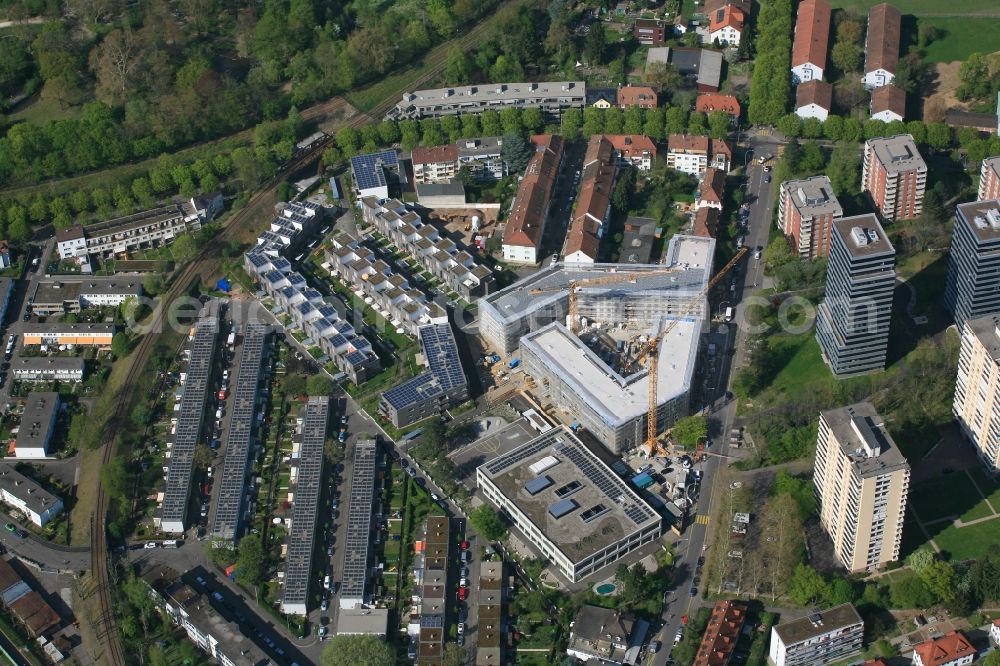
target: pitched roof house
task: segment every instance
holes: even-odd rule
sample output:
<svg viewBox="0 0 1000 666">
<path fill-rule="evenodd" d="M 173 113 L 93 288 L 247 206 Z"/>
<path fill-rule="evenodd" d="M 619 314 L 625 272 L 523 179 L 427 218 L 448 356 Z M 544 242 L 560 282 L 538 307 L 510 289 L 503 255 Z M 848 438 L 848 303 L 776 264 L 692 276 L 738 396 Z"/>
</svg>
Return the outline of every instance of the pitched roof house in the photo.
<svg viewBox="0 0 1000 666">
<path fill-rule="evenodd" d="M 821 80 L 826 66 L 831 24 L 831 8 L 827 0 L 802 0 L 798 9 L 792 53 L 791 70 L 795 84 L 812 80 Z"/>
<path fill-rule="evenodd" d="M 822 121 L 826 120 L 832 107 L 833 87 L 830 83 L 817 80 L 812 80 L 799 85 L 796 90 L 796 114 L 803 118 L 816 118 Z"/>
<path fill-rule="evenodd" d="M 870 115 L 872 119 L 877 119 L 885 122 L 900 121 L 905 120 L 906 100 L 906 93 L 900 88 L 891 84 L 887 84 L 874 89 L 871 95 Z"/>
<path fill-rule="evenodd" d="M 959 666 L 973 663 L 977 652 L 964 634 L 958 631 L 952 631 L 936 639 L 930 639 L 914 646 L 913 659 L 914 666 Z"/>
<path fill-rule="evenodd" d="M 713 94 L 700 94 L 696 99 L 696 105 L 695 110 L 698 112 L 709 113 L 715 111 L 721 111 L 738 118 L 741 112 L 741 107 L 739 101 L 733 95 Z"/>
<path fill-rule="evenodd" d="M 617 105 L 621 108 L 625 108 L 635 106 L 642 108 L 655 108 L 657 105 L 657 93 L 653 88 L 645 86 L 623 86 L 617 89 Z"/>
<path fill-rule="evenodd" d="M 864 84 L 866 88 L 872 89 L 892 83 L 899 60 L 901 25 L 901 15 L 898 9 L 886 2 L 872 7 L 869 11 L 865 51 Z"/>
</svg>

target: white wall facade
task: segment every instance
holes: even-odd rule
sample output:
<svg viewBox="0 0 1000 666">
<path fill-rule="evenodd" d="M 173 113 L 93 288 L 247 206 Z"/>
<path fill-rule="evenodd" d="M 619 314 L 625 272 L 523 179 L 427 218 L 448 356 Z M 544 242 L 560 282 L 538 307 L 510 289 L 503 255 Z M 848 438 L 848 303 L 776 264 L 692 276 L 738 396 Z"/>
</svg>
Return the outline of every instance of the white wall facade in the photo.
<svg viewBox="0 0 1000 666">
<path fill-rule="evenodd" d="M 804 63 L 791 69 L 794 84 L 798 84 L 814 80 L 823 80 L 823 69 L 812 63 Z"/>
<path fill-rule="evenodd" d="M 814 103 L 796 108 L 796 115 L 804 119 L 809 118 L 816 118 L 822 122 L 826 121 L 829 114 L 828 110 Z"/>
<path fill-rule="evenodd" d="M 894 74 L 884 69 L 880 68 L 866 73 L 863 78 L 863 84 L 865 88 L 870 90 L 887 85 L 892 84 L 894 80 Z"/>
</svg>

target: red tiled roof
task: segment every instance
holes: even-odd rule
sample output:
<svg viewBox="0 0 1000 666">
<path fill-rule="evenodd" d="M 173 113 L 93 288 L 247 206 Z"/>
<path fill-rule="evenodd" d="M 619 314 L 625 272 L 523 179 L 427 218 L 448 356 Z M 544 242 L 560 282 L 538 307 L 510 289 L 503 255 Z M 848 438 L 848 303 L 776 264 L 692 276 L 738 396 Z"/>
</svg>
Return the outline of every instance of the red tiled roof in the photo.
<svg viewBox="0 0 1000 666">
<path fill-rule="evenodd" d="M 652 158 L 656 156 L 656 145 L 650 137 L 643 135 L 603 135 L 610 142 L 614 150 L 625 158 L 641 157 L 648 152 Z"/>
<path fill-rule="evenodd" d="M 418 147 L 413 149 L 411 155 L 411 161 L 413 165 L 443 162 L 455 162 L 458 158 L 458 147 L 454 144 L 434 147 Z"/>
<path fill-rule="evenodd" d="M 727 5 L 722 8 L 715 11 L 710 14 L 710 32 L 714 32 L 723 28 L 730 27 L 738 31 L 742 31 L 745 19 L 745 15 L 743 11 L 732 5 Z"/>
<path fill-rule="evenodd" d="M 541 234 L 553 187 L 555 182 L 563 148 L 562 136 L 555 135 L 539 135 L 530 138 L 537 150 L 529 161 L 524 177 L 519 185 L 503 235 L 503 244 L 536 247 L 541 239 Z"/>
<path fill-rule="evenodd" d="M 719 215 L 719 209 L 708 207 L 703 207 L 696 212 L 694 222 L 692 235 L 709 238 L 715 238 L 718 225 Z"/>
<path fill-rule="evenodd" d="M 590 138 L 585 157 L 580 192 L 571 224 L 566 237 L 563 252 L 564 258 L 579 251 L 596 261 L 599 244 L 598 234 L 610 205 L 610 200 L 615 172 L 612 143 L 605 136 L 597 135 Z"/>
<path fill-rule="evenodd" d="M 721 204 L 725 190 L 725 173 L 717 169 L 709 167 L 705 172 L 703 180 L 699 188 L 698 199 Z"/>
<path fill-rule="evenodd" d="M 749 16 L 751 12 L 751 0 L 706 0 L 704 4 L 703 11 L 706 16 L 727 6 L 732 6 L 742 11 L 745 16 Z"/>
<path fill-rule="evenodd" d="M 899 58 L 901 23 L 901 15 L 898 9 L 887 3 L 882 3 L 872 7 L 869 12 L 866 42 L 866 52 L 865 71 L 869 72 L 879 69 L 883 69 L 894 74 L 898 63 Z"/>
<path fill-rule="evenodd" d="M 668 150 L 672 152 L 677 151 L 681 151 L 689 153 L 707 153 L 709 150 L 709 140 L 706 136 L 681 134 L 671 134 L 668 138 Z"/>
<path fill-rule="evenodd" d="M 732 151 L 726 140 L 710 139 L 710 149 L 713 156 L 717 154 L 725 154 L 731 161 L 732 155 Z"/>
<path fill-rule="evenodd" d="M 871 103 L 871 115 L 884 111 L 890 111 L 896 113 L 901 117 L 905 117 L 906 101 L 906 96 L 905 91 L 894 85 L 889 84 L 872 90 Z"/>
<path fill-rule="evenodd" d="M 829 111 L 832 107 L 833 88 L 831 84 L 820 80 L 813 80 L 801 84 L 797 87 L 796 98 L 796 110 L 811 104 L 815 104 L 820 107 Z"/>
<path fill-rule="evenodd" d="M 733 95 L 711 94 L 699 94 L 696 100 L 696 111 L 707 113 L 714 111 L 722 111 L 736 117 L 740 115 L 741 111 L 741 107 L 738 100 Z"/>
<path fill-rule="evenodd" d="M 639 106 L 644 108 L 648 108 L 657 106 L 657 95 L 654 89 L 644 86 L 623 86 L 617 90 L 617 103 L 619 107 Z"/>
<path fill-rule="evenodd" d="M 737 601 L 726 600 L 717 602 L 713 608 L 703 639 L 693 662 L 693 666 L 724 666 L 728 663 L 737 643 L 741 629 L 746 619 L 747 604 Z"/>
<path fill-rule="evenodd" d="M 811 63 L 825 70 L 831 23 L 831 6 L 824 0 L 803 0 L 799 5 L 796 23 L 791 64 L 793 68 L 806 63 Z"/>
<path fill-rule="evenodd" d="M 919 655 L 924 666 L 939 666 L 968 655 L 974 654 L 975 650 L 963 633 L 956 631 L 952 631 L 939 638 L 927 640 L 915 646 L 914 651 Z"/>
</svg>

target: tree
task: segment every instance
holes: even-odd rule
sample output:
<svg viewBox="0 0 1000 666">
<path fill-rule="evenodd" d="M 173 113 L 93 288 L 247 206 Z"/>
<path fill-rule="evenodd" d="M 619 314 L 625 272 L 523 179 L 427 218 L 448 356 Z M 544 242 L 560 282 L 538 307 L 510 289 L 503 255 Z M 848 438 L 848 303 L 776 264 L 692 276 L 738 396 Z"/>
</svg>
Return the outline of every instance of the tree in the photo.
<svg viewBox="0 0 1000 666">
<path fill-rule="evenodd" d="M 307 386 L 307 381 L 304 376 L 298 373 L 286 373 L 282 380 L 284 392 L 290 396 L 296 396 L 301 395 L 306 392 Z"/>
<path fill-rule="evenodd" d="M 568 139 L 574 139 L 579 136 L 580 128 L 582 121 L 582 114 L 580 110 L 575 108 L 569 108 L 564 111 L 561 120 L 561 126 L 562 134 Z"/>
<path fill-rule="evenodd" d="M 21 243 L 25 242 L 31 238 L 31 232 L 27 222 L 22 217 L 17 219 L 11 219 L 7 227 L 7 234 L 10 240 Z"/>
<path fill-rule="evenodd" d="M 683 418 L 677 421 L 671 429 L 672 436 L 684 447 L 693 447 L 701 440 L 708 436 L 708 420 L 705 416 L 691 415 Z"/>
<path fill-rule="evenodd" d="M 331 638 L 328 645 L 322 653 L 320 659 L 322 666 L 393 666 L 396 662 L 394 650 L 390 644 L 375 636 L 364 635 L 346 636 L 337 635 Z"/>
<path fill-rule="evenodd" d="M 260 583 L 263 578 L 266 568 L 266 555 L 259 534 L 249 533 L 240 540 L 238 547 L 236 566 L 236 577 L 239 582 L 249 586 L 255 586 Z"/>
<path fill-rule="evenodd" d="M 798 478 L 791 475 L 785 470 L 778 470 L 772 488 L 772 494 L 787 494 L 795 500 L 800 510 L 800 517 L 803 521 L 816 512 L 816 504 L 811 481 L 807 479 Z"/>
<path fill-rule="evenodd" d="M 981 665 L 984 666 L 1000 666 L 1000 651 L 994 650 L 986 655 L 986 657 L 982 660 Z"/>
<path fill-rule="evenodd" d="M 472 511 L 469 515 L 469 520 L 477 532 L 481 534 L 490 541 L 496 541 L 501 539 L 506 535 L 507 527 L 496 512 L 487 505 L 483 504 Z"/>
<path fill-rule="evenodd" d="M 209 446 L 201 443 L 195 447 L 192 458 L 194 465 L 198 468 L 204 470 L 211 466 L 215 458 L 215 454 Z"/>
<path fill-rule="evenodd" d="M 332 390 L 332 384 L 328 377 L 322 374 L 314 374 L 309 376 L 306 383 L 308 394 L 312 396 L 326 396 L 330 394 Z"/>
<path fill-rule="evenodd" d="M 604 54 L 606 50 L 606 38 L 604 26 L 602 22 L 599 21 L 592 24 L 584 45 L 584 56 L 588 64 L 592 66 L 598 66 L 604 63 Z"/>
<path fill-rule="evenodd" d="M 857 145 L 845 142 L 837 145 L 832 152 L 826 172 L 836 193 L 841 196 L 856 192 L 860 184 L 860 156 Z"/>
<path fill-rule="evenodd" d="M 529 132 L 536 133 L 541 131 L 544 125 L 544 117 L 540 108 L 534 107 L 529 107 L 521 111 L 521 123 L 524 129 Z"/>
<path fill-rule="evenodd" d="M 959 78 L 961 83 L 956 91 L 956 95 L 959 100 L 978 99 L 984 98 L 992 93 L 994 77 L 991 75 L 989 61 L 982 53 L 972 53 L 961 65 L 959 71 Z"/>
<path fill-rule="evenodd" d="M 196 240 L 192 234 L 184 234 L 175 239 L 170 248 L 171 255 L 176 262 L 180 264 L 185 264 L 194 258 L 198 251 Z"/>
<path fill-rule="evenodd" d="M 927 143 L 933 149 L 938 151 L 947 149 L 950 145 L 952 141 L 951 129 L 943 123 L 932 123 L 927 126 Z"/>
<path fill-rule="evenodd" d="M 96 95 L 102 101 L 112 106 L 121 105 L 126 101 L 139 72 L 142 60 L 141 41 L 130 29 L 116 29 L 109 33 L 97 48 L 92 52 L 90 60 L 91 69 L 95 72 L 97 79 Z"/>
<path fill-rule="evenodd" d="M 124 498 L 128 485 L 128 476 L 123 458 L 116 456 L 100 469 L 101 483 L 108 496 L 114 498 Z"/>
<path fill-rule="evenodd" d="M 832 62 L 841 72 L 848 73 L 852 73 L 860 71 L 862 60 L 861 55 L 861 51 L 855 44 L 842 42 L 837 42 L 832 49 L 830 57 Z"/>
<path fill-rule="evenodd" d="M 937 559 L 935 554 L 931 548 L 922 547 L 917 549 L 907 557 L 905 561 L 908 566 L 919 575 L 933 564 Z"/>
<path fill-rule="evenodd" d="M 938 560 L 934 562 L 918 574 L 928 591 L 941 602 L 947 604 L 955 599 L 958 585 L 958 578 L 954 569 L 950 563 Z"/>
<path fill-rule="evenodd" d="M 676 68 L 668 63 L 656 62 L 646 66 L 643 79 L 659 92 L 664 93 L 678 89 L 681 85 L 682 81 L 682 77 Z"/>
<path fill-rule="evenodd" d="M 890 587 L 890 600 L 893 608 L 900 609 L 922 609 L 930 607 L 935 601 L 934 597 L 917 575 L 905 577 L 898 581 L 894 581 Z"/>
<path fill-rule="evenodd" d="M 776 126 L 780 133 L 789 138 L 800 137 L 802 128 L 802 119 L 794 113 L 790 113 L 785 115 L 778 119 Z"/>
<path fill-rule="evenodd" d="M 730 117 L 727 113 L 720 111 L 712 111 L 708 116 L 709 135 L 714 139 L 725 139 L 729 129 L 730 121 Z"/>
<path fill-rule="evenodd" d="M 465 648 L 453 642 L 447 642 L 444 647 L 443 666 L 465 666 L 468 659 L 468 655 Z"/>
<path fill-rule="evenodd" d="M 132 351 L 132 343 L 128 335 L 125 331 L 120 331 L 115 333 L 112 339 L 111 348 L 112 354 L 119 359 L 126 357 Z"/>
<path fill-rule="evenodd" d="M 824 600 L 830 595 L 829 584 L 820 573 L 808 565 L 799 563 L 794 569 L 789 580 L 787 592 L 790 598 L 798 604 L 804 606 L 812 605 L 819 601 Z"/>
<path fill-rule="evenodd" d="M 448 52 L 446 65 L 443 74 L 445 81 L 451 85 L 459 85 L 467 82 L 471 78 L 472 70 L 472 64 L 471 60 L 465 51 L 457 47 L 453 47 Z"/>
<path fill-rule="evenodd" d="M 501 159 L 508 164 L 510 172 L 519 174 L 523 173 L 533 153 L 531 145 L 520 133 L 512 132 L 503 134 L 503 142 L 501 148 Z"/>
</svg>

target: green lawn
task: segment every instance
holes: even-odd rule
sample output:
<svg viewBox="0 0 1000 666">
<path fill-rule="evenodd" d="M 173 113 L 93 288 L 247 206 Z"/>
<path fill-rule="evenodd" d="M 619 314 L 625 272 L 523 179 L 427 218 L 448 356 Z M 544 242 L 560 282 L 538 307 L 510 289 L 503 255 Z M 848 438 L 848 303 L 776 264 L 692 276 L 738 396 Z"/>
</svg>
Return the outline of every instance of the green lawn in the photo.
<svg viewBox="0 0 1000 666">
<path fill-rule="evenodd" d="M 951 524 L 942 524 L 944 528 L 939 531 L 931 530 L 931 535 L 940 548 L 948 553 L 953 560 L 961 560 L 977 558 L 982 556 L 990 545 L 1000 543 L 1000 518 L 965 527 L 958 528 Z"/>
<path fill-rule="evenodd" d="M 1000 50 L 1000 18 L 977 17 L 974 21 L 961 17 L 938 17 L 933 20 L 934 25 L 944 31 L 945 37 L 930 44 L 926 51 L 925 60 L 929 62 L 948 62 L 965 59 L 972 53 L 989 53 Z M 992 11 L 1000 9 L 995 2 L 990 2 Z M 976 0 L 963 0 L 962 5 L 972 4 Z"/>
<path fill-rule="evenodd" d="M 979 503 L 986 508 L 981 496 L 963 472 L 955 472 L 917 484 L 911 490 L 909 502 L 924 523 L 956 515 L 963 516 L 968 512 L 972 512 Z M 988 509 L 984 515 L 990 515 Z"/>
<path fill-rule="evenodd" d="M 988 12 L 997 10 L 996 0 L 962 0 L 956 3 L 942 4 L 941 0 L 897 0 L 892 4 L 904 14 L 920 15 L 929 13 L 937 15 L 949 13 L 956 15 L 961 15 L 979 12 Z M 883 0 L 830 0 L 832 8 L 854 9 L 865 12 L 874 5 L 879 4 Z"/>
<path fill-rule="evenodd" d="M 835 381 L 832 374 L 823 361 L 818 343 L 813 331 L 797 336 L 781 336 L 770 339 L 771 347 L 782 356 L 787 355 L 788 360 L 784 367 L 778 372 L 770 386 L 775 389 L 788 395 L 793 395 L 808 387 L 824 384 L 834 385 Z"/>
</svg>

